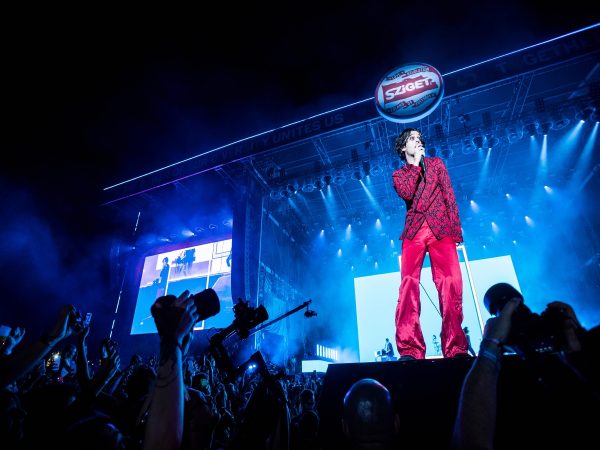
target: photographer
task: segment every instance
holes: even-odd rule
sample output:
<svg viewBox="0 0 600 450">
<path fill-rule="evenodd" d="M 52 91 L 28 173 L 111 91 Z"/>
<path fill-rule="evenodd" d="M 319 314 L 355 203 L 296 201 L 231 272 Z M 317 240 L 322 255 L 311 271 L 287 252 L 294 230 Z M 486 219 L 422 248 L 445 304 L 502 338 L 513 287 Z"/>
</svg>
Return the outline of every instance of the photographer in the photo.
<svg viewBox="0 0 600 450">
<path fill-rule="evenodd" d="M 184 401 L 185 387 L 183 377 L 183 369 L 182 358 L 190 342 L 193 327 L 199 317 L 193 298 L 187 289 L 172 302 L 169 301 L 171 296 L 159 297 L 151 307 L 151 312 L 157 328 L 160 340 L 160 352 L 156 383 L 153 390 L 145 432 L 143 446 L 145 450 L 154 449 L 175 450 L 180 448 L 183 442 L 184 416 Z"/>
<path fill-rule="evenodd" d="M 490 318 L 486 323 L 479 353 L 472 366 L 465 378 L 460 395 L 458 409 L 452 441 L 453 448 L 460 449 L 470 449 L 474 448 L 487 449 L 493 448 L 496 419 L 497 387 L 502 351 L 501 343 L 505 341 L 510 329 L 512 316 L 522 299 L 518 297 L 513 297 L 505 305 L 498 316 Z"/>
<path fill-rule="evenodd" d="M 538 448 L 567 446 L 576 449 L 592 437 L 600 408 L 600 396 L 598 392 L 598 327 L 588 332 L 581 326 L 571 306 L 563 302 L 550 302 L 541 315 L 534 314 L 524 305 L 523 296 L 513 287 L 504 282 L 491 287 L 485 294 L 484 303 L 493 316 L 486 323 L 479 353 L 465 378 L 460 395 L 452 442 L 454 449 L 521 447 L 533 446 Z"/>
</svg>

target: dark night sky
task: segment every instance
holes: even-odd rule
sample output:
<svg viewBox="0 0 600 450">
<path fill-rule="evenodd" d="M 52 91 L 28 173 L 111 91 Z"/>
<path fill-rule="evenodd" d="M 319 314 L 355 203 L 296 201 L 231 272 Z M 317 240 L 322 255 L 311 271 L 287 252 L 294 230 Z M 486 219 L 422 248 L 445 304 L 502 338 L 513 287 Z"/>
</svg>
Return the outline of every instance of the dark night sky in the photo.
<svg viewBox="0 0 600 450">
<path fill-rule="evenodd" d="M 491 9 L 480 6 L 485 2 L 426 2 L 299 2 L 262 10 L 254 3 L 234 6 L 228 2 L 205 11 L 152 12 L 98 11 L 57 11 L 7 15 L 8 28 L 2 51 L 5 102 L 2 188 L 5 215 L 2 244 L 4 286 L 11 285 L 10 295 L 20 295 L 28 308 L 36 304 L 35 289 L 45 292 L 60 277 L 66 287 L 94 247 L 86 235 L 103 227 L 94 214 L 102 188 L 215 147 L 296 120 L 372 96 L 377 82 L 386 71 L 403 63 L 417 61 L 431 64 L 443 73 L 558 36 L 598 22 L 593 6 L 547 10 L 546 2 L 524 2 L 511 0 Z M 14 311 L 14 305 L 3 304 L 2 313 L 9 317 Z M 54 298 L 63 295 L 55 288 Z"/>
<path fill-rule="evenodd" d="M 10 100 L 10 129 L 17 132 L 17 161 L 29 168 L 19 180 L 25 182 L 39 180 L 44 187 L 48 168 L 59 169 L 58 180 L 71 188 L 85 183 L 94 190 L 249 135 L 373 95 L 376 84 L 386 71 L 406 61 L 429 62 L 443 73 L 596 23 L 581 7 L 575 12 L 521 6 L 521 2 L 511 1 L 493 9 L 467 7 L 480 2 L 442 2 L 449 5 L 442 9 L 429 3 L 426 10 L 397 2 L 342 2 L 311 8 L 309 2 L 284 10 L 257 11 L 254 7 L 226 8 L 220 13 L 181 13 L 179 18 L 171 16 L 130 19 L 105 18 L 97 21 L 29 20 L 11 39 L 6 67 L 10 80 L 6 85 Z"/>
</svg>

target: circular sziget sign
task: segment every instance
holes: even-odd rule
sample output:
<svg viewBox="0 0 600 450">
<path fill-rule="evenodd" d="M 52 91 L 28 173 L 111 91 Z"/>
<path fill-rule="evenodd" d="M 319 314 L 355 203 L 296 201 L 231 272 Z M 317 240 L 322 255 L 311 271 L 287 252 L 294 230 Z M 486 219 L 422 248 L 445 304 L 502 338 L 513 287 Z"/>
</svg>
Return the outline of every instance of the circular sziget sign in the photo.
<svg viewBox="0 0 600 450">
<path fill-rule="evenodd" d="M 378 84 L 375 93 L 375 102 L 377 110 L 381 116 L 391 121 L 402 123 L 417 121 L 425 117 L 435 110 L 443 98 L 444 88 L 441 74 L 431 65 L 420 63 L 410 63 L 398 67 L 387 73 Z"/>
</svg>

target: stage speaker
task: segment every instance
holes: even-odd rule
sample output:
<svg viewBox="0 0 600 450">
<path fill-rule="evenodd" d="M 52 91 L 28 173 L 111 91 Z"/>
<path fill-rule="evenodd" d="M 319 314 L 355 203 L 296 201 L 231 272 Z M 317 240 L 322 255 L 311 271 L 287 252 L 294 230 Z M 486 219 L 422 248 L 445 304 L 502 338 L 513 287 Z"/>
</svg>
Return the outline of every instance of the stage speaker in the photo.
<svg viewBox="0 0 600 450">
<path fill-rule="evenodd" d="M 472 363 L 473 357 L 460 359 L 433 359 L 410 361 L 391 361 L 383 362 L 330 364 L 324 378 L 322 390 L 317 407 L 320 419 L 319 438 L 323 450 L 341 448 L 340 443 L 347 447 L 342 430 L 343 399 L 347 390 L 357 381 L 363 378 L 372 378 L 383 384 L 390 391 L 395 411 L 399 414 L 401 431 L 398 439 L 403 448 L 418 448 L 426 443 L 425 448 L 447 449 L 452 432 L 460 391 L 464 378 Z"/>
</svg>

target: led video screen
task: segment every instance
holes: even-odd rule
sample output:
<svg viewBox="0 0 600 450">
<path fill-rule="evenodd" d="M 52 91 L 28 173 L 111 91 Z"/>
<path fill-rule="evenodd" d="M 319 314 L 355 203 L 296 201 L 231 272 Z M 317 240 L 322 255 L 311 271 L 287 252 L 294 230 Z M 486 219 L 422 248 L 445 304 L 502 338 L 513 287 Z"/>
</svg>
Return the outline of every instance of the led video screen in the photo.
<svg viewBox="0 0 600 450">
<path fill-rule="evenodd" d="M 170 294 L 177 296 L 187 289 L 193 294 L 208 288 L 214 289 L 220 299 L 220 312 L 215 315 L 197 323 L 194 329 L 199 330 L 213 328 L 225 328 L 234 321 L 233 302 L 231 288 L 231 259 L 232 239 L 225 239 L 194 246 L 188 246 L 145 256 L 139 286 L 131 330 L 132 335 L 152 333 L 157 333 L 155 324 L 150 312 L 151 307 L 158 296 Z"/>
</svg>

